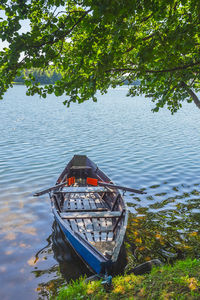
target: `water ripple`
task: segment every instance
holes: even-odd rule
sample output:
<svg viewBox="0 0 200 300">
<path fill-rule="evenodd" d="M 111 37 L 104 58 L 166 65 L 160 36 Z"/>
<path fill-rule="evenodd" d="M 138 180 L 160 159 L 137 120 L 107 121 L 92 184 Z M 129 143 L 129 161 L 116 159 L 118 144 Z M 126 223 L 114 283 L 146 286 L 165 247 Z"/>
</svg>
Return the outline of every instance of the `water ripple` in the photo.
<svg viewBox="0 0 200 300">
<path fill-rule="evenodd" d="M 46 100 L 42 100 L 37 97 L 26 97 L 24 86 L 16 86 L 5 94 L 5 101 L 1 101 L 0 146 L 0 223 L 1 228 L 0 241 L 1 245 L 0 249 L 1 299 L 23 298 L 35 299 L 38 286 L 47 292 L 46 286 L 50 284 L 52 279 L 60 280 L 57 270 L 59 264 L 66 277 L 76 278 L 79 274 L 79 262 L 73 274 L 71 267 L 75 263 L 68 248 L 64 247 L 68 257 L 64 259 L 64 252 L 59 253 L 58 248 L 63 246 L 58 242 L 59 246 L 53 248 L 60 258 L 56 261 L 50 244 L 39 256 L 39 260 L 35 260 L 35 254 L 46 245 L 46 241 L 52 233 L 51 228 L 53 219 L 48 198 L 44 196 L 39 199 L 33 198 L 31 194 L 40 189 L 53 185 L 66 164 L 74 154 L 86 154 L 100 166 L 116 183 L 139 189 L 144 188 L 147 196 L 127 195 L 126 199 L 130 206 L 130 211 L 140 217 L 148 216 L 147 225 L 152 218 L 153 222 L 161 222 L 161 216 L 165 215 L 168 221 L 164 225 L 170 229 L 173 212 L 179 207 L 184 210 L 183 206 L 193 201 L 198 202 L 199 196 L 198 192 L 200 179 L 200 143 L 199 132 L 200 124 L 199 111 L 191 104 L 185 104 L 182 110 L 172 117 L 166 109 L 155 115 L 151 112 L 152 104 L 142 97 L 126 98 L 127 89 L 125 87 L 110 91 L 106 96 L 98 95 L 99 102 L 95 103 L 90 101 L 82 105 L 72 105 L 69 110 L 62 105 L 63 97 L 57 98 L 50 96 Z M 190 213 L 195 215 L 199 215 L 199 207 L 192 207 Z M 176 221 L 182 216 L 176 215 Z M 196 229 L 195 220 L 192 226 Z"/>
</svg>

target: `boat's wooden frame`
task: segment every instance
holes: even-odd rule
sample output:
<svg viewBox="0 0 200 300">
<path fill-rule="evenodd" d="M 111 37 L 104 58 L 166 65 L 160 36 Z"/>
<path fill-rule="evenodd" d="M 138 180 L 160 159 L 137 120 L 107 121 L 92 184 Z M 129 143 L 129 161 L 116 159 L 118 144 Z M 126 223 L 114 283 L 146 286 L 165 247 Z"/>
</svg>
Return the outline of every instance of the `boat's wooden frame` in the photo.
<svg viewBox="0 0 200 300">
<path fill-rule="evenodd" d="M 124 238 L 128 219 L 128 211 L 122 195 L 118 190 L 128 191 L 134 193 L 144 194 L 144 191 L 117 185 L 114 185 L 112 181 L 85 155 L 75 155 L 65 168 L 59 177 L 55 186 L 49 188 L 34 194 L 34 196 L 40 196 L 49 192 L 52 206 L 52 210 L 56 220 L 68 241 L 76 252 L 93 272 L 100 274 L 104 274 L 108 273 L 117 261 Z"/>
<path fill-rule="evenodd" d="M 68 241 L 77 253 L 91 270 L 98 274 L 104 274 L 111 271 L 111 269 L 116 262 L 118 258 L 125 234 L 128 217 L 128 212 L 123 197 L 117 188 L 110 186 L 103 186 L 99 185 L 95 186 L 87 184 L 87 179 L 90 178 L 109 184 L 113 184 L 109 178 L 86 156 L 82 155 L 75 155 L 71 161 L 67 165 L 55 184 L 57 185 L 44 191 L 49 193 L 52 205 L 52 210 L 56 220 Z M 44 192 L 35 194 L 37 196 Z M 73 178 L 72 185 L 70 181 Z M 68 184 L 70 182 L 70 187 Z"/>
</svg>

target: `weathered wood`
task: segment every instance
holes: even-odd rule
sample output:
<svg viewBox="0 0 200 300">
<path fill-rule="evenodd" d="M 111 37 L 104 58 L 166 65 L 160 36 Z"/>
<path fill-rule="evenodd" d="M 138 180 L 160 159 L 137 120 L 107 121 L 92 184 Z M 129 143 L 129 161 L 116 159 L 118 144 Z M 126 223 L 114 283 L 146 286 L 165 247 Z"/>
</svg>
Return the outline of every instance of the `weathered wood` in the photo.
<svg viewBox="0 0 200 300">
<path fill-rule="evenodd" d="M 66 209 L 62 211 L 65 212 L 93 212 L 104 211 L 108 211 L 108 209 L 107 208 L 103 208 L 99 207 L 101 208 L 91 209 Z"/>
<path fill-rule="evenodd" d="M 106 232 L 102 229 L 106 228 L 106 224 L 107 226 L 106 222 L 106 218 L 102 218 L 100 219 L 101 229 L 101 241 L 106 241 L 107 237 L 107 232 Z"/>
<path fill-rule="evenodd" d="M 106 206 L 105 208 L 105 203 L 103 208 L 103 203 L 99 205 L 101 207 L 98 207 L 96 201 L 99 202 L 99 198 L 94 195 L 92 196 L 94 197 L 88 197 L 84 194 L 80 194 L 76 195 L 78 196 L 77 198 L 75 194 L 67 194 L 68 196 L 64 203 L 62 211 L 69 211 L 67 212 L 74 211 L 84 211 L 82 210 L 91 211 L 104 211 L 108 210 Z"/>
<path fill-rule="evenodd" d="M 68 183 L 66 182 L 59 184 L 44 190 L 43 190 L 39 192 L 35 192 L 37 193 L 33 194 L 33 196 L 37 197 L 42 195 L 46 193 L 48 193 L 52 191 L 61 187 L 62 187 Z"/>
<path fill-rule="evenodd" d="M 118 200 L 121 196 L 119 193 L 116 197 L 112 206 L 111 211 L 113 211 L 116 204 Z"/>
<path fill-rule="evenodd" d="M 108 242 L 106 241 L 107 242 L 103 241 L 99 241 L 97 242 L 92 242 L 91 244 L 102 253 L 105 253 L 105 251 L 108 251 L 112 253 L 115 246 L 115 242 L 113 241 Z"/>
<path fill-rule="evenodd" d="M 85 229 L 86 231 L 91 233 L 92 232 L 94 231 L 92 221 L 89 219 L 83 219 L 85 225 Z"/>
<path fill-rule="evenodd" d="M 103 206 L 107 206 L 109 209 L 110 211 L 111 209 L 110 196 L 109 198 L 108 194 L 106 195 L 108 196 L 103 198 L 104 194 L 101 196 L 100 194 L 100 200 Z"/>
<path fill-rule="evenodd" d="M 84 224 L 85 231 L 88 241 L 94 241 L 94 235 L 91 234 L 91 229 L 90 231 L 88 227 L 91 226 L 92 228 L 91 223 L 91 221 L 87 219 L 82 219 Z"/>
<path fill-rule="evenodd" d="M 119 211 L 115 211 L 111 212 L 112 211 L 108 211 L 106 212 L 91 212 L 87 213 L 83 212 L 75 213 L 77 212 L 69 213 L 71 212 L 67 213 L 63 212 L 64 213 L 60 213 L 60 216 L 65 219 L 77 219 L 84 218 L 82 219 L 93 218 L 116 218 L 121 216 L 123 214 Z"/>
<path fill-rule="evenodd" d="M 110 184 L 111 183 L 107 183 L 99 181 L 98 183 L 100 186 L 107 187 L 114 189 L 120 189 L 124 191 L 127 191 L 140 194 L 146 194 L 146 192 L 139 190 L 134 189 L 122 186 Z"/>
<path fill-rule="evenodd" d="M 89 170 L 92 168 L 88 166 L 73 166 L 69 169 L 72 170 L 84 170 L 85 169 Z"/>
<path fill-rule="evenodd" d="M 107 241 L 112 241 L 114 236 L 113 234 L 114 233 L 109 231 L 107 235 Z"/>
<path fill-rule="evenodd" d="M 76 198 L 77 208 L 77 210 L 82 210 L 82 200 L 81 202 L 82 198 L 79 196 L 80 197 Z"/>
<path fill-rule="evenodd" d="M 91 224 L 91 228 L 90 229 L 88 225 L 90 224 L 86 224 L 86 228 L 85 231 L 90 233 L 94 233 L 95 232 L 100 233 L 105 232 L 107 234 L 110 232 L 112 232 L 112 228 L 103 227 L 99 225 L 99 227 L 96 226 L 96 228 L 95 226 L 96 230 L 93 229 L 92 225 L 94 225 L 94 223 L 92 224 L 91 222 L 90 226 Z M 81 219 L 87 222 L 89 219 Z M 83 229 L 80 231 L 82 232 L 85 230 Z"/>
<path fill-rule="evenodd" d="M 73 186 L 67 187 L 67 186 L 63 188 L 62 191 L 56 192 L 57 193 L 85 193 L 83 194 L 92 193 L 103 193 L 107 191 L 107 189 L 105 187 L 101 186 Z"/>
<path fill-rule="evenodd" d="M 76 198 L 72 197 L 74 198 L 70 198 L 69 203 L 70 201 L 70 208 L 74 210 L 77 209 L 76 203 L 74 202 L 76 202 Z"/>
<path fill-rule="evenodd" d="M 75 221 L 76 220 L 70 220 L 70 225 L 73 231 L 78 231 L 78 227 Z"/>
<path fill-rule="evenodd" d="M 120 216 L 117 220 L 113 228 L 113 233 L 114 233 L 119 223 L 123 216 L 124 212 L 125 211 L 122 211 Z"/>
<path fill-rule="evenodd" d="M 53 191 L 50 195 L 58 196 L 57 199 L 63 201 L 62 196 L 64 196 L 64 205 L 56 206 L 56 200 L 53 199 L 52 209 L 57 221 L 65 227 L 63 231 L 67 238 L 69 237 L 69 241 L 83 260 L 90 266 L 92 270 L 99 273 L 105 271 L 108 266 L 106 262 L 112 263 L 116 262 L 123 240 L 127 223 L 127 212 L 124 200 L 120 193 L 120 188 L 124 191 L 139 192 L 137 190 L 120 186 L 112 185 L 110 180 L 102 171 L 98 169 L 96 165 L 85 156 L 83 158 L 78 156 L 72 159 L 68 164 L 64 171 L 59 178 L 58 183 L 67 178 L 74 176 L 76 180 L 74 184 L 66 187 L 64 182 L 55 186 Z M 87 177 L 98 178 L 99 186 L 91 185 L 86 186 L 86 181 Z M 75 239 L 70 235 L 68 236 L 67 231 L 74 235 Z M 94 256 L 96 259 L 89 259 Z M 144 193 L 142 190 L 138 193 Z M 106 263 L 105 266 L 101 263 Z M 81 250 L 85 247 L 84 251 Z"/>
<path fill-rule="evenodd" d="M 87 242 L 85 240 L 82 235 L 78 232 L 74 232 L 76 236 L 80 239 L 85 243 L 85 241 L 87 244 L 88 247 L 89 245 L 91 249 L 92 247 L 93 252 L 95 252 L 104 259 L 105 259 L 105 258 L 102 253 L 98 250 L 99 249 L 93 246 L 95 243 L 93 242 L 89 243 Z"/>
<path fill-rule="evenodd" d="M 107 240 L 108 241 L 112 241 L 113 239 L 113 230 L 112 232 L 113 226 L 113 220 L 115 219 L 111 219 L 107 218 L 105 219 L 106 225 L 106 226 L 109 230 L 107 232 L 107 238 L 106 236 Z"/>
<path fill-rule="evenodd" d="M 83 198 L 84 211 L 85 210 L 91 210 L 91 207 L 89 201 L 87 197 Z"/>
<path fill-rule="evenodd" d="M 59 210 L 61 210 L 60 202 L 59 201 L 55 195 L 54 194 L 53 198 Z"/>
<path fill-rule="evenodd" d="M 77 226 L 80 233 L 84 235 L 84 237 L 89 241 L 93 241 L 90 239 L 88 239 L 89 237 L 86 231 L 85 225 L 83 219 L 77 219 L 75 220 L 77 225 Z"/>
<path fill-rule="evenodd" d="M 101 198 L 100 195 L 95 193 L 96 194 L 93 194 L 90 196 L 94 198 L 94 203 L 97 209 L 102 208 L 106 207 L 105 206 L 104 203 L 101 202 L 100 199 Z"/>
<path fill-rule="evenodd" d="M 95 232 L 99 232 L 101 229 L 100 222 L 98 218 L 96 218 L 92 219 L 92 220 L 94 231 Z"/>
</svg>

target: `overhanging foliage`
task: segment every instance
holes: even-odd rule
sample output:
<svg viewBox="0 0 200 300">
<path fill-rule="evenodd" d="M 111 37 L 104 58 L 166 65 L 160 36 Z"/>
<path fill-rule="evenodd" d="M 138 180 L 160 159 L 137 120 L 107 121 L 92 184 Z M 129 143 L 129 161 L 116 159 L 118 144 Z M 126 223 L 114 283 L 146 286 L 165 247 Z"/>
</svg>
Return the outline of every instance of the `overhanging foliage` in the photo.
<svg viewBox="0 0 200 300">
<path fill-rule="evenodd" d="M 132 85 L 129 90 L 129 95 L 133 96 L 143 94 L 151 98 L 155 103 L 155 112 L 165 105 L 173 112 L 180 108 L 184 100 L 189 102 L 194 101 L 200 108 L 199 101 L 196 95 L 200 88 L 200 2 L 195 0 L 143 0 L 139 1 L 133 0 L 33 0 L 28 1 L 14 0 L 8 1 L 2 0 L 0 7 L 6 14 L 6 18 L 0 20 L 0 39 L 8 42 L 9 46 L 0 52 L 0 92 L 1 98 L 22 69 L 37 68 L 45 69 L 54 68 L 63 76 L 53 85 L 39 86 L 32 75 L 26 82 L 28 95 L 38 93 L 43 97 L 52 93 L 58 96 L 65 94 L 66 98 L 65 104 L 78 101 L 80 103 L 91 98 L 97 102 L 95 94 L 98 90 L 102 93 L 106 92 L 109 87 L 114 87 L 119 84 L 125 79 L 131 82 L 140 78 L 141 85 Z M 22 20 L 30 20 L 30 32 L 18 34 Z"/>
</svg>

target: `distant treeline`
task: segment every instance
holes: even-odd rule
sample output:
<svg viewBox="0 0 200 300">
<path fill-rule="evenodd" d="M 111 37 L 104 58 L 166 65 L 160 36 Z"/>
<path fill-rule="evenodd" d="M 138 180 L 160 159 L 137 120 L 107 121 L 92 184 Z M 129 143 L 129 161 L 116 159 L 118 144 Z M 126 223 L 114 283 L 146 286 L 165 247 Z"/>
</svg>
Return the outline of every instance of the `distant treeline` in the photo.
<svg viewBox="0 0 200 300">
<path fill-rule="evenodd" d="M 14 81 L 16 83 L 24 83 L 25 80 L 28 79 L 30 74 L 35 78 L 35 82 L 42 84 L 53 84 L 62 77 L 61 76 L 61 75 L 54 70 L 52 69 L 47 70 L 43 70 L 38 68 L 33 68 L 35 69 L 23 70 L 20 75 L 21 76 L 17 76 Z"/>
<path fill-rule="evenodd" d="M 128 81 L 129 80 L 124 80 L 124 85 L 140 85 L 140 80 L 136 80 L 132 82 Z"/>
<path fill-rule="evenodd" d="M 23 84 L 26 79 L 30 79 L 28 75 L 32 75 L 35 79 L 36 84 L 37 83 L 44 84 L 54 84 L 56 81 L 61 79 L 61 74 L 59 73 L 54 69 L 43 70 L 38 68 L 34 68 L 27 70 L 28 69 L 23 70 L 20 75 L 15 78 L 14 83 L 19 84 Z M 139 79 L 132 82 L 127 81 L 129 80 L 124 80 L 124 85 L 139 85 L 140 83 Z"/>
</svg>

